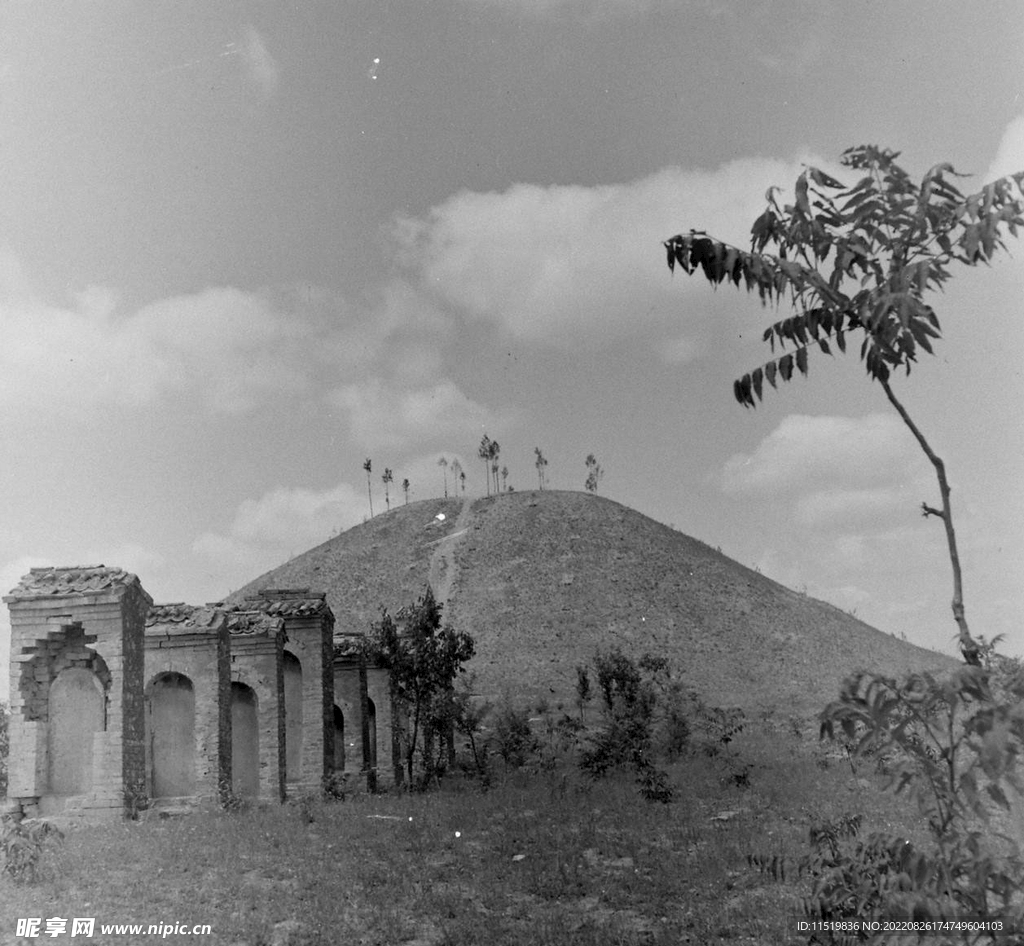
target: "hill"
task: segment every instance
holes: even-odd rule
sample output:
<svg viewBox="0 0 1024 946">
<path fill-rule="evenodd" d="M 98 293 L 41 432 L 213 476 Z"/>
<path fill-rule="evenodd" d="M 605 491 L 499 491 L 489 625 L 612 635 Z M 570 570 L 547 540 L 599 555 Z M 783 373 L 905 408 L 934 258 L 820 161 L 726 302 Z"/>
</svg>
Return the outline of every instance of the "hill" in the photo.
<svg viewBox="0 0 1024 946">
<path fill-rule="evenodd" d="M 952 667 L 953 659 L 895 639 L 828 604 L 788 589 L 688 536 L 610 500 L 580 492 L 531 491 L 473 499 L 428 500 L 402 506 L 351 529 L 256 579 L 229 597 L 234 602 L 265 587 L 305 587 L 326 591 L 340 630 L 366 630 L 384 606 L 393 611 L 417 597 L 428 581 L 445 605 L 445 619 L 474 635 L 478 652 L 469 669 L 477 673 L 479 691 L 492 700 L 507 694 L 515 701 L 572 701 L 576 665 L 589 663 L 596 651 L 616 646 L 637 657 L 647 651 L 667 656 L 686 682 L 716 706 L 741 706 L 749 712 L 772 710 L 784 717 L 812 715 L 837 694 L 842 677 L 859 668 L 898 674 L 907 670 Z"/>
</svg>

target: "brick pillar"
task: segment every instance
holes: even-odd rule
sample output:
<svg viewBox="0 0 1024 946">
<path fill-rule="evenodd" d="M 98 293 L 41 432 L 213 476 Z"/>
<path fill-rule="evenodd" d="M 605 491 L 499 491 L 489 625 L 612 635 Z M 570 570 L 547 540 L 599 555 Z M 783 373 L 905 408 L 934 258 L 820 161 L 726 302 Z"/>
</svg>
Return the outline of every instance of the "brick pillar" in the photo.
<svg viewBox="0 0 1024 946">
<path fill-rule="evenodd" d="M 10 609 L 12 633 L 10 673 L 11 691 L 11 752 L 9 798 L 13 806 L 29 813 L 72 813 L 95 819 L 120 818 L 144 791 L 143 624 L 152 601 L 135 576 L 115 567 L 89 566 L 33 569 L 4 600 Z M 67 713 L 66 726 L 86 725 L 77 739 L 56 731 L 53 713 Z M 56 794 L 54 786 L 74 785 L 75 795 Z M 61 693 L 57 705 L 50 702 L 55 682 Z"/>
<path fill-rule="evenodd" d="M 285 734 L 283 657 L 284 631 L 282 618 L 255 611 L 233 611 L 228 613 L 228 623 L 231 645 L 231 680 L 249 686 L 255 692 L 258 705 L 260 799 L 282 802 L 285 796 Z"/>
</svg>

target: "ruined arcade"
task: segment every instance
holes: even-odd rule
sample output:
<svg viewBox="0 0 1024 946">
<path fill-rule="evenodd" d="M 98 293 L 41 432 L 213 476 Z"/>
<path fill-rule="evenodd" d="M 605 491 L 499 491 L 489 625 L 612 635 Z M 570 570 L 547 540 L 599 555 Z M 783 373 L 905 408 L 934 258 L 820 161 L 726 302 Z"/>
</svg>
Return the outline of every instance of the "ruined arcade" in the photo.
<svg viewBox="0 0 1024 946">
<path fill-rule="evenodd" d="M 33 568 L 5 598 L 11 617 L 9 809 L 24 816 L 61 814 L 94 820 L 119 818 L 144 806 L 218 805 L 232 796 L 278 802 L 293 794 L 318 790 L 332 777 L 344 775 L 352 788 L 391 782 L 395 774 L 387 673 L 364 662 L 358 633 L 338 632 L 324 594 L 304 589 L 265 590 L 237 605 L 155 605 L 136 576 L 116 567 L 92 566 Z"/>
</svg>

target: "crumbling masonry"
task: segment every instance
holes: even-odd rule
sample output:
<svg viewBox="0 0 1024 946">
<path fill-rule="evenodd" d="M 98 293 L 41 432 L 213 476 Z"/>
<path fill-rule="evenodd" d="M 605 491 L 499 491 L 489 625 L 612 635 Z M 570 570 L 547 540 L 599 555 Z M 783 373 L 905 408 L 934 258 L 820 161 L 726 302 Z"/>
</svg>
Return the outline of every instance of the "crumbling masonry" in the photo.
<svg viewBox="0 0 1024 946">
<path fill-rule="evenodd" d="M 289 794 L 318 790 L 334 776 L 345 775 L 350 786 L 375 787 L 401 777 L 401 766 L 393 747 L 391 705 L 386 671 L 364 663 L 359 633 L 338 632 L 324 594 L 303 589 L 265 590 L 240 605 L 155 605 L 135 575 L 113 567 L 34 568 L 5 599 L 11 616 L 9 808 L 25 816 L 62 814 L 93 819 L 120 818 L 144 805 L 221 804 L 232 795 L 280 802 Z"/>
</svg>

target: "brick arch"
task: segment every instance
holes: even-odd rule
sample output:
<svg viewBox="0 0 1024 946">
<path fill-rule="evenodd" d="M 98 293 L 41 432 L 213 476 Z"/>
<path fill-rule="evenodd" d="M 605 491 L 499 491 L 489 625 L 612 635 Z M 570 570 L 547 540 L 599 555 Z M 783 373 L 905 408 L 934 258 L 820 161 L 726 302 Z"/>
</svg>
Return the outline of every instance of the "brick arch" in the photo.
<svg viewBox="0 0 1024 946">
<path fill-rule="evenodd" d="M 106 724 L 106 693 L 96 673 L 87 667 L 72 666 L 61 669 L 54 677 L 49 688 L 47 711 L 47 784 L 50 793 L 59 796 L 74 796 L 87 794 L 94 787 L 94 734 L 104 732 Z"/>
<path fill-rule="evenodd" d="M 148 772 L 151 796 L 155 798 L 184 797 L 194 795 L 196 788 L 195 714 L 196 704 L 194 684 L 189 676 L 174 670 L 165 670 L 155 675 L 145 688 L 146 706 Z"/>
<path fill-rule="evenodd" d="M 248 797 L 259 797 L 260 773 L 259 697 L 256 689 L 244 682 L 233 680 L 231 687 L 231 729 L 232 733 L 231 752 L 232 792 L 237 795 Z"/>
<path fill-rule="evenodd" d="M 303 775 L 302 771 L 304 730 L 303 707 L 304 697 L 302 660 L 287 646 L 282 653 L 282 666 L 284 686 L 286 781 L 292 783 L 300 781 Z"/>
</svg>

